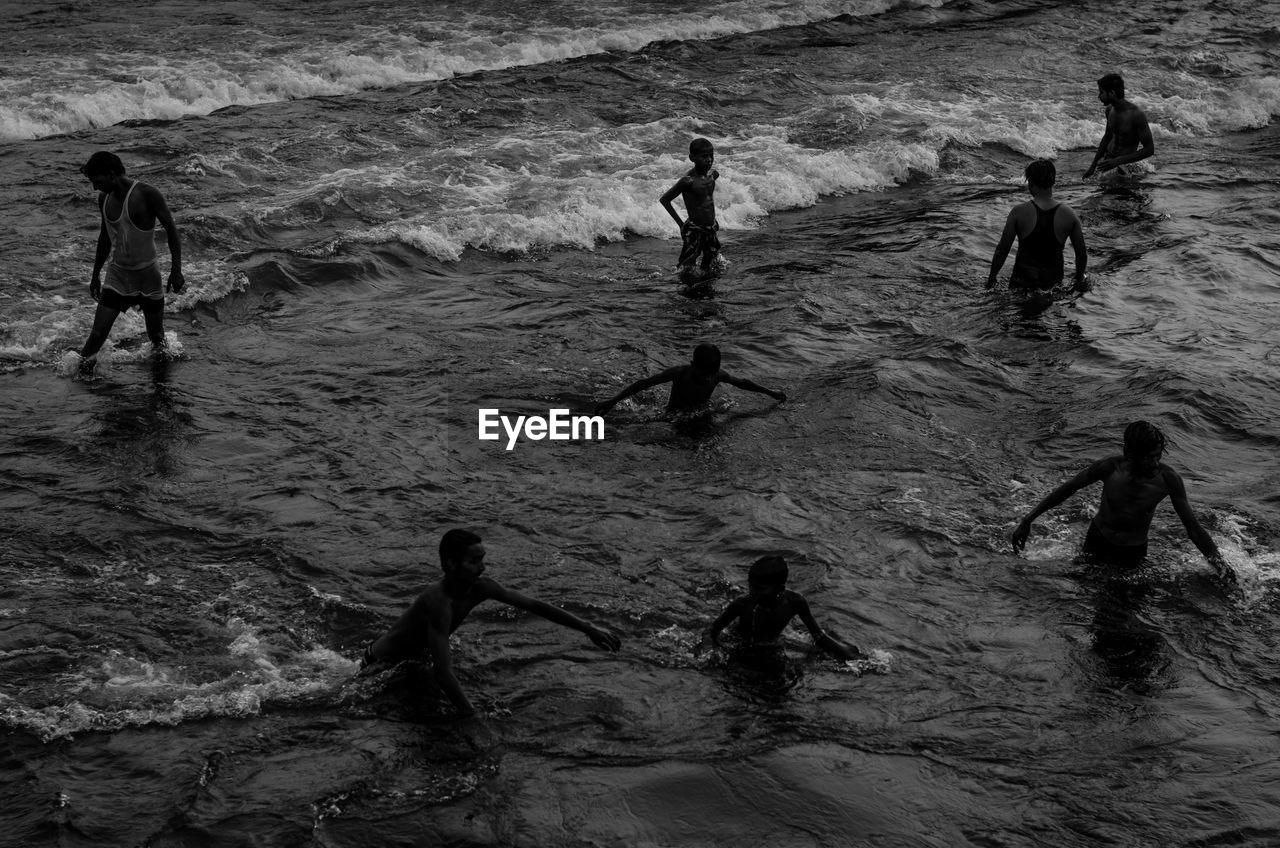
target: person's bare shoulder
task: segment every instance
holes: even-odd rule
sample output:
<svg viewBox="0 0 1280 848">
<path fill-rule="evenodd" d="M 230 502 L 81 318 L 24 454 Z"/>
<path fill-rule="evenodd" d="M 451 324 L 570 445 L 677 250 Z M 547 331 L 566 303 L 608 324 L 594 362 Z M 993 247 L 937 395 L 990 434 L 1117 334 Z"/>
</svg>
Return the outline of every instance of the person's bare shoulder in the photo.
<svg viewBox="0 0 1280 848">
<path fill-rule="evenodd" d="M 1089 467 L 1088 471 L 1093 480 L 1105 480 L 1118 470 L 1124 470 L 1124 456 L 1120 454 L 1116 454 L 1099 459 Z"/>
<path fill-rule="evenodd" d="M 1010 210 L 1010 218 L 1017 224 L 1030 224 L 1034 226 L 1036 219 L 1036 211 L 1037 207 L 1033 201 L 1027 200 L 1017 204 Z"/>
<path fill-rule="evenodd" d="M 1174 492 L 1184 489 L 1184 484 L 1180 474 L 1172 467 L 1164 463 L 1160 463 L 1158 470 L 1162 481 L 1170 492 Z"/>
<path fill-rule="evenodd" d="M 509 589 L 491 577 L 481 576 L 473 583 L 470 591 L 475 602 L 478 603 L 485 600 L 496 600 L 502 602 L 508 602 L 512 593 Z"/>
<path fill-rule="evenodd" d="M 411 607 L 418 611 L 427 614 L 447 604 L 447 600 L 439 583 L 433 583 L 423 590 L 415 599 Z"/>
</svg>

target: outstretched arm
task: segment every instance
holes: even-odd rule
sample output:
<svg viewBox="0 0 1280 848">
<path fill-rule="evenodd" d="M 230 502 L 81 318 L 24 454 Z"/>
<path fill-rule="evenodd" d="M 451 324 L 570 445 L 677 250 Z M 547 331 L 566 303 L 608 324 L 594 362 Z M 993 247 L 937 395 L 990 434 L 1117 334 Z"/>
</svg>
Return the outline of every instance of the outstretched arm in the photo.
<svg viewBox="0 0 1280 848">
<path fill-rule="evenodd" d="M 597 646 L 613 652 L 618 651 L 621 643 L 618 636 L 578 617 L 567 611 L 551 604 L 529 597 L 517 591 L 496 584 L 489 594 L 494 599 L 537 615 L 559 625 L 573 629 L 583 633 Z"/>
<path fill-rule="evenodd" d="M 746 378 L 736 378 L 726 372 L 721 371 L 719 378 L 721 381 L 745 390 L 764 394 L 768 395 L 779 401 L 785 401 L 786 397 L 785 393 L 766 388 Z"/>
<path fill-rule="evenodd" d="M 990 270 L 987 282 L 988 288 L 996 285 L 998 274 L 1007 258 L 1016 236 L 1015 212 L 1011 210 L 1007 218 L 1006 223 L 992 257 Z"/>
<path fill-rule="evenodd" d="M 1021 551 L 1026 544 L 1034 519 L 1065 501 L 1081 488 L 1103 479 L 1115 467 L 1116 457 L 1110 457 L 1094 463 L 1084 470 L 1056 488 L 1050 493 L 1022 519 L 1011 535 L 1011 542 L 1015 551 Z"/>
<path fill-rule="evenodd" d="M 1179 475 L 1171 469 L 1166 468 L 1164 472 L 1170 500 L 1186 531 L 1189 538 L 1222 577 L 1234 577 L 1211 536 L 1201 526 L 1190 505 L 1186 494 L 1185 487 Z"/>
<path fill-rule="evenodd" d="M 835 639 L 819 627 L 806 600 L 797 593 L 794 600 L 796 612 L 809 631 L 816 645 L 827 653 L 844 660 L 855 660 L 861 657 L 861 652 L 854 648 L 849 648 Z"/>
<path fill-rule="evenodd" d="M 671 382 L 680 371 L 683 366 L 675 366 L 652 376 L 644 378 L 633 383 L 612 398 L 597 404 L 594 411 L 598 414 L 607 413 L 615 405 L 624 399 L 654 386 L 667 382 Z"/>
</svg>

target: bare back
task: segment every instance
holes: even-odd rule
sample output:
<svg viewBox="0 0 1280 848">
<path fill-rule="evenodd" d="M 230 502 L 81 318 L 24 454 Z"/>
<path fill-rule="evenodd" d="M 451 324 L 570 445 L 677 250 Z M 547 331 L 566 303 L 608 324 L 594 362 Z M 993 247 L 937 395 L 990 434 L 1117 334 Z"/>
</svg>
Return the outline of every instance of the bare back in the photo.
<svg viewBox="0 0 1280 848">
<path fill-rule="evenodd" d="M 667 406 L 668 412 L 697 410 L 706 406 L 721 378 L 720 370 L 710 374 L 699 371 L 692 366 L 678 366 L 672 380 L 672 384 Z"/>
<path fill-rule="evenodd" d="M 1107 465 L 1099 468 L 1103 489 L 1098 510 L 1093 522 L 1107 539 L 1117 544 L 1137 546 L 1146 543 L 1148 531 L 1158 505 L 1173 491 L 1181 491 L 1180 480 L 1172 469 L 1162 463 L 1149 475 L 1134 474 L 1130 461 L 1121 455 L 1101 461 Z"/>
<path fill-rule="evenodd" d="M 1150 137 L 1150 131 L 1147 119 L 1142 109 L 1127 101 L 1122 102 L 1107 109 L 1107 132 L 1112 138 L 1107 155 L 1111 157 L 1136 152 L 1142 144 L 1144 136 Z"/>
</svg>

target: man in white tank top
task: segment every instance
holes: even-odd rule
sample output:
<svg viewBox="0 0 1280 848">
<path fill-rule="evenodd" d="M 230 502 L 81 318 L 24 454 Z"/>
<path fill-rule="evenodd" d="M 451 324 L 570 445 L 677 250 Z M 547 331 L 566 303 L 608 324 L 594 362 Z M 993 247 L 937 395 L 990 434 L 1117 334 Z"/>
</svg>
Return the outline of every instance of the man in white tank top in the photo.
<svg viewBox="0 0 1280 848">
<path fill-rule="evenodd" d="M 85 375 L 92 372 L 96 355 L 105 342 L 118 315 L 134 305 L 143 312 L 147 333 L 155 353 L 162 353 L 165 347 L 163 324 L 164 291 L 179 293 L 185 284 L 181 269 L 181 245 L 178 231 L 163 196 L 156 188 L 126 177 L 124 165 L 116 155 L 105 151 L 95 153 L 81 170 L 99 192 L 100 228 L 90 286 L 90 295 L 98 304 L 91 333 L 81 351 L 81 370 Z M 157 222 L 165 229 L 170 257 L 170 270 L 167 285 L 162 287 L 153 233 Z M 106 270 L 105 284 L 100 275 L 105 264 Z"/>
</svg>

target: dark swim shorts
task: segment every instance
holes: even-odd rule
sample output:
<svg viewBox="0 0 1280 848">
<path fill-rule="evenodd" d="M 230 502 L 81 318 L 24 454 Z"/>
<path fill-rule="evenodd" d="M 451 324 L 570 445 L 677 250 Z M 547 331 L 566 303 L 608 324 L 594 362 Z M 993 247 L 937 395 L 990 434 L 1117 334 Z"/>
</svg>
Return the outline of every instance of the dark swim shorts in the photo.
<svg viewBox="0 0 1280 848">
<path fill-rule="evenodd" d="M 140 295 L 124 296 L 113 290 L 104 287 L 100 293 L 99 303 L 119 312 L 123 312 L 135 306 L 146 315 L 150 315 L 162 313 L 164 308 L 164 299 Z"/>
<path fill-rule="evenodd" d="M 718 226 L 704 227 L 687 221 L 682 231 L 683 246 L 676 265 L 682 268 L 691 265 L 701 257 L 701 264 L 704 269 L 710 266 L 720 251 L 721 246 L 716 233 Z"/>
<path fill-rule="evenodd" d="M 1137 546 L 1116 544 L 1105 538 L 1095 525 L 1091 523 L 1082 548 L 1082 553 L 1102 563 L 1125 568 L 1137 568 L 1147 556 L 1148 547 L 1145 543 Z"/>
</svg>

